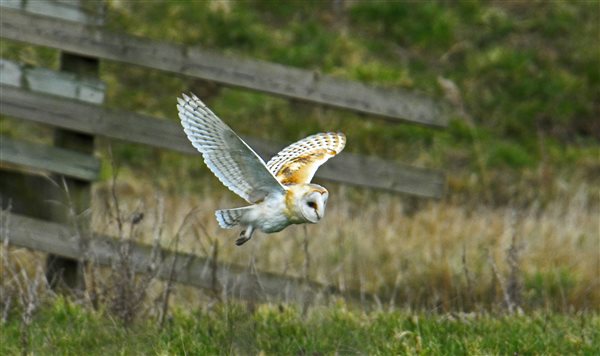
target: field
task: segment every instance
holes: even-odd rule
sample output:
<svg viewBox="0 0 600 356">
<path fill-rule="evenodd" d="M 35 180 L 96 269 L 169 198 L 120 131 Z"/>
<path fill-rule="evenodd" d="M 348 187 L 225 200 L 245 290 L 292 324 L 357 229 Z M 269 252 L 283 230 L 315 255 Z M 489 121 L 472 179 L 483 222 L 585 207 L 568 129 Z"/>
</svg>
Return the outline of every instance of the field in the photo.
<svg viewBox="0 0 600 356">
<path fill-rule="evenodd" d="M 200 194 L 184 194 L 164 198 L 164 222 L 163 245 L 172 245 L 176 234 L 180 232 L 179 250 L 211 257 L 214 245 L 218 244 L 218 260 L 266 271 L 304 277 L 347 290 L 375 294 L 381 297 L 378 303 L 434 311 L 469 311 L 493 308 L 503 309 L 507 294 L 526 310 L 549 309 L 557 311 L 596 310 L 599 302 L 597 245 L 598 209 L 586 193 L 587 186 L 570 187 L 560 198 L 542 207 L 490 207 L 442 202 L 427 202 L 409 212 L 407 203 L 398 197 L 329 185 L 332 194 L 324 224 L 288 227 L 284 234 L 258 235 L 247 249 L 233 248 L 237 232 L 220 230 L 212 213 L 218 208 L 235 206 L 240 203 L 209 177 L 204 183 L 205 189 L 222 193 L 213 198 Z M 124 177 L 116 195 L 121 196 L 120 206 L 126 217 L 142 212 L 147 218 L 135 227 L 134 236 L 149 243 L 156 226 L 156 197 L 149 186 L 127 184 Z M 110 184 L 97 188 L 95 231 L 117 236 L 118 232 L 105 207 L 110 205 Z M 193 209 L 193 218 L 183 222 Z"/>
<path fill-rule="evenodd" d="M 215 179 L 199 158 L 101 138 L 97 139 L 95 154 L 102 159 L 101 180 L 94 184 L 90 213 L 94 232 L 152 243 L 157 235 L 162 246 L 257 270 L 284 274 L 331 285 L 359 298 L 319 300 L 308 304 L 243 302 L 222 294 L 122 274 L 115 268 L 88 267 L 94 283 L 83 294 L 61 295 L 50 290 L 42 277 L 44 255 L 1 245 L 1 354 L 443 354 L 594 355 L 600 348 L 600 124 L 600 63 L 597 36 L 600 20 L 596 1 L 514 2 L 291 1 L 274 8 L 268 1 L 220 2 L 216 1 L 162 2 L 149 6 L 133 1 L 107 1 L 107 26 L 114 31 L 213 49 L 228 54 L 271 61 L 383 87 L 414 90 L 444 101 L 451 110 L 449 128 L 442 130 L 395 123 L 109 61 L 101 62 L 100 77 L 108 85 L 106 106 L 140 112 L 176 121 L 175 98 L 180 92 L 195 92 L 238 133 L 281 143 L 291 142 L 318 131 L 339 130 L 348 136 L 347 152 L 376 156 L 400 163 L 445 170 L 447 184 L 445 197 L 435 201 L 319 181 L 331 191 L 326 218 L 318 225 L 294 226 L 274 235 L 258 234 L 241 249 L 233 245 L 238 232 L 218 228 L 213 210 L 245 205 Z M 0 57 L 38 66 L 58 69 L 59 51 L 2 40 Z M 52 142 L 53 129 L 1 116 L 0 134 L 46 144 Z M 11 236 L 3 226 L 11 211 L 3 211 L 0 220 L 3 243 Z"/>
<path fill-rule="evenodd" d="M 285 354 L 318 355 L 341 354 L 345 355 L 364 354 L 403 354 L 536 355 L 594 355 L 600 346 L 600 319 L 598 315 L 533 313 L 529 315 L 503 316 L 472 313 L 438 314 L 378 311 L 367 313 L 349 309 L 342 303 L 314 309 L 305 318 L 294 307 L 265 305 L 250 313 L 240 305 L 223 304 L 197 311 L 177 310 L 162 330 L 150 321 L 141 322 L 130 328 L 125 328 L 101 312 L 94 312 L 60 298 L 42 310 L 29 330 L 31 347 L 38 354 L 83 354 L 95 355 L 118 354 L 197 354 L 201 355 L 232 354 L 257 354 L 264 355 Z M 3 327 L 3 340 L 0 351 L 3 355 L 18 354 L 21 349 L 21 329 L 17 317 Z"/>
</svg>

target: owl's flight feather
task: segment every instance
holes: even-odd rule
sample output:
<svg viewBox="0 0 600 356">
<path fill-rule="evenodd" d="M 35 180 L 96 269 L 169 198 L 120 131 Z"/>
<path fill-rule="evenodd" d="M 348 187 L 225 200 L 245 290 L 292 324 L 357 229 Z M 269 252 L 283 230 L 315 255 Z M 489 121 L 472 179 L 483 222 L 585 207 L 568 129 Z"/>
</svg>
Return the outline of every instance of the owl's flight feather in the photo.
<svg viewBox="0 0 600 356">
<path fill-rule="evenodd" d="M 186 135 L 196 149 L 202 153 L 205 162 L 209 168 L 224 185 L 250 203 L 255 203 L 261 200 L 268 194 L 274 192 L 284 193 L 285 189 L 269 170 L 262 159 L 230 128 L 222 121 L 199 99 L 193 94 L 191 98 L 183 93 L 183 99 L 179 98 L 177 108 Z"/>
<path fill-rule="evenodd" d="M 282 184 L 286 185 L 293 184 L 310 183 L 317 169 L 330 158 L 340 153 L 345 146 L 346 138 L 343 133 L 328 132 L 316 134 L 305 138 L 290 145 L 282 150 L 267 163 L 267 167 L 279 181 Z"/>
</svg>

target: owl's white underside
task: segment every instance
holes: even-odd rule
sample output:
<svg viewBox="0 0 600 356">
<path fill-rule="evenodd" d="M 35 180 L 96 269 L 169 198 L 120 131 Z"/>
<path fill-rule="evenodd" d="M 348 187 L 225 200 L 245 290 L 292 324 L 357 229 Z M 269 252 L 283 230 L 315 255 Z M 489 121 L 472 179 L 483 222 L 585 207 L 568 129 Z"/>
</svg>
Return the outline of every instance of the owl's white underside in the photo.
<svg viewBox="0 0 600 356">
<path fill-rule="evenodd" d="M 263 232 L 269 233 L 279 232 L 294 222 L 285 213 L 286 209 L 285 194 L 273 193 L 266 196 L 264 200 L 260 203 L 252 205 L 244 214 L 241 219 L 240 224 L 242 227 L 253 226 Z"/>
</svg>

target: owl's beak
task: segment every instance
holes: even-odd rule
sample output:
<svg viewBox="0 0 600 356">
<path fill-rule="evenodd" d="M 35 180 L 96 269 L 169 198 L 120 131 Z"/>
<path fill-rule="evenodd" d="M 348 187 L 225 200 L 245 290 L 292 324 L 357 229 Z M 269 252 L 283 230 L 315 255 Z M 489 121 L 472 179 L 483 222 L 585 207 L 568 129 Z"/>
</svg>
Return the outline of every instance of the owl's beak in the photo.
<svg viewBox="0 0 600 356">
<path fill-rule="evenodd" d="M 325 209 L 325 202 L 321 195 L 321 198 L 319 202 L 317 204 L 317 209 L 315 209 L 315 213 L 317 217 L 317 221 L 319 221 L 324 217 Z"/>
</svg>

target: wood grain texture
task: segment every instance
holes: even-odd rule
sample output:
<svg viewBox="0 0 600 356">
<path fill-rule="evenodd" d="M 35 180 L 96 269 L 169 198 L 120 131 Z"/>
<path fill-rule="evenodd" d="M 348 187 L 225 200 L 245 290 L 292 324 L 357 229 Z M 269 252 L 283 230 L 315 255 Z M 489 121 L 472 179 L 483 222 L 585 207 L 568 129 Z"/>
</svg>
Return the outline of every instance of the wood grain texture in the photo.
<svg viewBox="0 0 600 356">
<path fill-rule="evenodd" d="M 171 266 L 175 258 L 174 280 L 180 283 L 210 290 L 214 288 L 213 275 L 217 277 L 217 285 L 223 295 L 229 298 L 252 299 L 267 301 L 304 302 L 306 298 L 312 299 L 342 294 L 337 288 L 278 274 L 262 272 L 250 272 L 248 268 L 222 263 L 215 263 L 208 258 L 201 257 L 190 254 L 160 249 L 157 273 L 157 277 L 164 279 L 168 278 Z M 6 237 L 11 245 L 41 251 L 68 258 L 79 259 L 83 256 L 89 256 L 89 261 L 103 265 L 111 265 L 119 255 L 120 243 L 118 239 L 96 235 L 92 238 L 85 236 L 87 244 L 80 243 L 80 237 L 67 225 L 39 220 L 16 214 L 3 213 L 3 217 L 8 223 L 1 233 L 7 236 L 1 236 L 2 242 Z M 152 260 L 152 246 L 142 244 L 129 240 L 131 255 L 131 264 L 135 271 L 142 273 L 150 271 Z M 356 298 L 356 293 L 347 293 L 345 297 Z"/>
<path fill-rule="evenodd" d="M 186 138 L 179 123 L 150 117 L 138 114 L 105 108 L 98 106 L 31 92 L 16 87 L 1 85 L 0 110 L 2 114 L 90 134 L 163 148 L 190 154 L 199 154 Z M 343 152 L 317 170 L 316 178 L 426 197 L 440 197 L 443 193 L 445 181 L 443 172 L 407 166 L 372 157 L 367 157 Z M 284 146 L 249 137 L 241 137 L 266 161 Z"/>
<path fill-rule="evenodd" d="M 4 59 L 0 59 L 0 84 L 15 86 L 26 88 L 32 91 L 41 92 L 96 104 L 104 103 L 106 85 L 99 80 L 90 77 L 82 78 L 73 73 L 63 72 L 59 72 L 43 68 L 35 68 L 27 67 L 16 62 Z"/>
<path fill-rule="evenodd" d="M 3 38 L 45 46 L 83 55 L 133 64 L 176 73 L 229 85 L 268 93 L 323 105 L 335 107 L 397 120 L 444 128 L 447 124 L 447 116 L 440 106 L 431 98 L 406 91 L 377 88 L 353 81 L 338 79 L 311 71 L 299 69 L 262 61 L 231 57 L 197 47 L 188 47 L 138 38 L 131 36 L 109 32 L 98 26 L 85 25 L 49 17 L 35 15 L 4 7 L 0 13 L 0 34 Z"/>
<path fill-rule="evenodd" d="M 0 150 L 1 148 L 0 161 L 2 162 L 25 166 L 31 168 L 45 170 L 54 173 L 87 181 L 93 181 L 98 178 L 100 167 L 100 162 L 96 157 L 72 151 L 51 146 L 35 144 L 23 141 L 11 139 L 5 136 L 0 136 Z"/>
<path fill-rule="evenodd" d="M 48 16 L 71 21 L 79 22 L 85 24 L 103 24 L 104 19 L 100 12 L 102 5 L 102 1 L 91 1 L 82 3 L 78 1 L 70 0 L 2 0 L 0 6 L 28 12 L 41 15 Z"/>
</svg>

